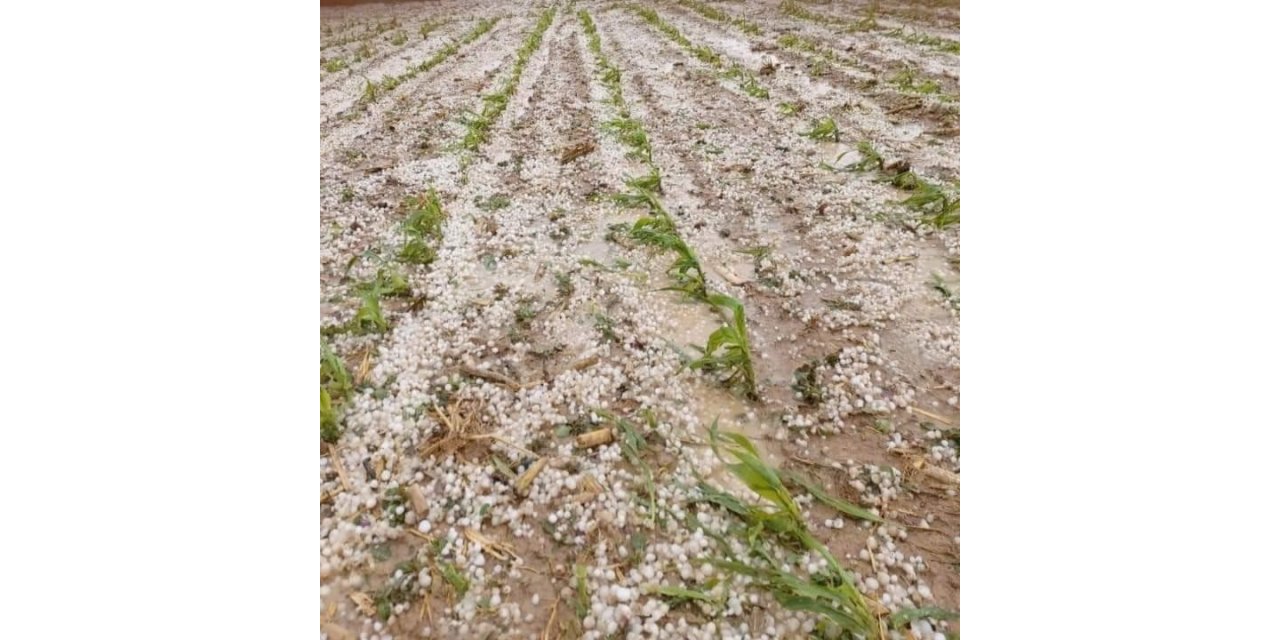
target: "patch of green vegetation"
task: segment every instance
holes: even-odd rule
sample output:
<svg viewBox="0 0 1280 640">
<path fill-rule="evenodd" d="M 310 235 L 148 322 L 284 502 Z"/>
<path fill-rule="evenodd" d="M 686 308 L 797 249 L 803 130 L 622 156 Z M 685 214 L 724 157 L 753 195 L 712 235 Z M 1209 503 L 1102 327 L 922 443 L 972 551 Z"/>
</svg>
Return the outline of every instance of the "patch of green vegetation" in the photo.
<svg viewBox="0 0 1280 640">
<path fill-rule="evenodd" d="M 587 567 L 584 565 L 575 564 L 573 568 L 576 588 L 576 598 L 574 602 L 575 612 L 580 621 L 583 619 L 591 612 L 590 599 L 590 595 L 587 582 Z"/>
<path fill-rule="evenodd" d="M 396 605 L 407 603 L 414 598 L 418 573 L 422 570 L 422 566 L 415 560 L 408 560 L 397 565 L 393 573 L 384 586 L 375 593 L 374 600 L 378 618 L 385 622 L 389 619 Z"/>
<path fill-rule="evenodd" d="M 803 134 L 813 140 L 839 142 L 839 130 L 834 120 L 830 116 L 825 116 L 813 122 L 810 130 Z"/>
<path fill-rule="evenodd" d="M 322 441 L 330 443 L 336 443 L 341 433 L 341 428 L 338 422 L 336 412 L 332 404 L 332 400 L 327 390 L 322 386 L 320 389 L 320 433 Z"/>
<path fill-rule="evenodd" d="M 937 94 L 941 92 L 940 86 L 933 79 L 920 79 L 918 70 L 911 66 L 906 66 L 889 79 L 890 83 L 897 87 L 901 91 L 920 94 Z"/>
<path fill-rule="evenodd" d="M 362 303 L 352 321 L 352 329 L 357 333 L 365 334 L 370 333 L 382 333 L 388 329 L 388 325 L 383 314 L 379 297 L 373 294 L 366 294 L 361 297 Z"/>
<path fill-rule="evenodd" d="M 352 201 L 355 195 L 353 188 L 349 186 L 344 186 L 341 192 L 341 202 L 347 202 Z"/>
<path fill-rule="evenodd" d="M 736 299 L 721 293 L 707 297 L 707 301 L 717 308 L 730 311 L 731 319 L 709 336 L 701 357 L 689 364 L 690 368 L 698 370 L 727 371 L 730 375 L 723 382 L 731 387 L 741 388 L 751 399 L 756 397 L 756 382 L 743 305 Z"/>
<path fill-rule="evenodd" d="M 458 599 L 462 599 L 470 588 L 470 582 L 465 576 L 453 563 L 446 561 L 437 561 L 437 568 L 445 579 L 453 589 Z"/>
<path fill-rule="evenodd" d="M 952 196 L 937 186 L 916 178 L 917 185 L 912 195 L 901 203 L 920 214 L 921 222 L 938 230 L 944 229 L 959 223 L 960 200 L 958 196 Z"/>
<path fill-rule="evenodd" d="M 632 149 L 631 155 L 647 162 L 651 162 L 652 152 L 647 135 L 639 121 L 629 117 L 620 117 L 605 123 L 604 128 L 613 132 L 620 141 Z"/>
<path fill-rule="evenodd" d="M 477 196 L 474 201 L 477 207 L 486 212 L 491 212 L 508 207 L 511 203 L 511 199 L 504 194 L 499 193 L 495 193 L 486 198 L 481 196 Z"/>
<path fill-rule="evenodd" d="M 436 257 L 436 245 L 442 238 L 442 229 L 445 216 L 437 193 L 433 187 L 425 195 L 406 198 L 405 205 L 409 213 L 402 225 L 403 243 L 398 254 L 398 259 L 408 264 L 431 265 Z"/>
<path fill-rule="evenodd" d="M 716 566 L 751 578 L 771 592 L 780 605 L 787 609 L 812 612 L 821 616 L 822 621 L 816 633 L 818 637 L 844 637 L 867 638 L 879 634 L 879 625 L 856 586 L 852 574 L 838 562 L 825 545 L 811 535 L 800 511 L 777 470 L 765 463 L 751 441 L 741 434 L 720 432 L 714 423 L 710 430 L 710 443 L 716 456 L 723 460 L 728 470 L 772 508 L 768 509 L 749 505 L 703 482 L 699 485 L 704 500 L 719 505 L 743 519 L 748 526 L 746 534 L 750 557 L 763 560 L 763 568 L 737 560 L 713 560 Z M 804 578 L 781 567 L 765 550 L 760 538 L 768 532 L 781 542 L 798 545 L 823 557 L 827 565 L 825 572 Z M 724 461 L 726 453 L 734 462 Z"/>
<path fill-rule="evenodd" d="M 326 72 L 332 73 L 347 68 L 348 64 L 343 58 L 333 58 L 322 62 L 323 66 Z"/>
<path fill-rule="evenodd" d="M 783 102 L 778 105 L 779 112 L 786 116 L 792 116 L 798 113 L 801 109 L 796 104 L 789 102 Z"/>
<path fill-rule="evenodd" d="M 407 34 L 402 31 L 397 31 L 390 39 L 391 44 L 398 47 L 403 45 L 407 42 L 408 38 Z"/>
</svg>

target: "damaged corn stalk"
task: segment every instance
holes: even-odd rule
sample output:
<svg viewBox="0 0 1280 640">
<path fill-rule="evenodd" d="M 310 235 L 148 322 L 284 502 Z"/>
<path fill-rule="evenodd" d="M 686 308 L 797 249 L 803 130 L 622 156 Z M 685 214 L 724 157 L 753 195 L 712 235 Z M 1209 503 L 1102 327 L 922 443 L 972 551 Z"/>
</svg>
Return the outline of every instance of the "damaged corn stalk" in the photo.
<svg viewBox="0 0 1280 640">
<path fill-rule="evenodd" d="M 794 572 L 784 571 L 757 540 L 751 540 L 752 555 L 764 561 L 764 567 L 733 560 L 713 560 L 720 568 L 746 576 L 770 591 L 783 608 L 817 613 L 823 617 L 816 637 L 846 637 L 859 638 L 884 637 L 880 625 L 869 609 L 850 572 L 838 562 L 826 546 L 811 535 L 800 511 L 777 470 L 764 462 L 758 451 L 748 438 L 741 434 L 719 431 L 717 423 L 710 427 L 710 444 L 715 455 L 725 463 L 727 469 L 762 500 L 767 507 L 748 505 L 730 495 L 703 483 L 702 488 L 706 500 L 721 506 L 743 519 L 755 537 L 771 532 L 783 545 L 798 545 L 823 557 L 827 565 L 827 572 L 804 578 Z"/>
<path fill-rule="evenodd" d="M 488 139 L 489 131 L 505 109 L 516 89 L 524 70 L 533 54 L 539 48 L 544 34 L 554 18 L 556 7 L 550 7 L 543 12 L 533 29 L 526 38 L 517 52 L 517 58 L 513 69 L 500 89 L 494 93 L 486 95 L 482 98 L 483 106 L 479 113 L 472 113 L 463 121 L 467 131 L 461 143 L 462 149 L 474 152 Z"/>
<path fill-rule="evenodd" d="M 742 303 L 733 297 L 721 294 L 708 296 L 707 301 L 722 312 L 728 312 L 729 316 L 724 325 L 709 336 L 701 357 L 688 364 L 691 369 L 730 373 L 722 382 L 733 388 L 739 388 L 750 398 L 755 399 L 757 394 L 756 381 L 745 318 L 745 313 Z"/>
</svg>

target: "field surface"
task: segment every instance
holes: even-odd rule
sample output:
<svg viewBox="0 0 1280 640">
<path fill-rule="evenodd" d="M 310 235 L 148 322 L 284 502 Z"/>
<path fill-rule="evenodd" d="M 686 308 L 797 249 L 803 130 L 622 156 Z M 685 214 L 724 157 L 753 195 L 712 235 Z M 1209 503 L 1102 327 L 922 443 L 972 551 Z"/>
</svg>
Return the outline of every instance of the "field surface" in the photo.
<svg viewBox="0 0 1280 640">
<path fill-rule="evenodd" d="M 514 2 L 449 1 L 322 8 L 320 44 L 320 631 L 326 638 L 959 638 L 959 264 L 959 7 L 944 2 Z"/>
</svg>

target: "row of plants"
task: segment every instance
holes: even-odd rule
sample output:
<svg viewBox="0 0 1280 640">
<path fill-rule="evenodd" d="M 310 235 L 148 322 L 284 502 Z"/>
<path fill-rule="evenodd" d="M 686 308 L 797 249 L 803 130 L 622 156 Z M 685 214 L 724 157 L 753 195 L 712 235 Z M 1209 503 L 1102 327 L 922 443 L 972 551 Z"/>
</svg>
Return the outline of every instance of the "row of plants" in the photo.
<svg viewBox="0 0 1280 640">
<path fill-rule="evenodd" d="M 497 91 L 482 97 L 483 107 L 479 113 L 468 112 L 464 122 L 466 132 L 460 146 L 469 151 L 476 151 L 488 139 L 489 131 L 498 118 L 502 114 L 515 91 L 522 74 L 530 59 L 540 45 L 544 34 L 554 18 L 555 10 L 554 5 L 543 12 L 534 28 L 528 35 L 517 52 L 517 57 L 514 67 L 504 83 Z"/>
<path fill-rule="evenodd" d="M 376 83 L 366 78 L 365 90 L 359 101 L 362 105 L 374 102 L 381 96 L 391 92 L 400 85 L 418 75 L 434 68 L 456 53 L 462 47 L 474 41 L 492 29 L 497 22 L 498 18 L 480 20 L 473 29 L 460 38 L 453 40 L 444 46 L 431 57 L 397 75 L 384 77 Z"/>
<path fill-rule="evenodd" d="M 378 35 L 394 29 L 399 29 L 401 25 L 398 19 L 394 17 L 385 22 L 379 22 L 370 26 L 363 32 L 359 34 L 344 37 L 322 44 L 321 51 L 337 46 L 343 46 L 350 43 L 360 41 L 366 41 Z M 404 42 L 395 43 L 394 39 L 399 39 L 393 36 L 393 42 L 397 47 Z M 398 36 L 402 32 L 396 32 Z"/>
<path fill-rule="evenodd" d="M 869 141 L 862 141 L 857 144 L 858 162 L 839 166 L 823 165 L 827 170 L 850 172 L 875 172 L 882 181 L 910 194 L 906 199 L 898 202 L 917 214 L 919 223 L 941 230 L 959 224 L 960 199 L 959 194 L 920 177 L 905 162 L 886 163 L 880 152 Z M 831 117 L 824 117 L 814 122 L 806 136 L 816 140 L 839 141 L 839 131 Z M 846 155 L 854 151 L 848 151 L 837 158 L 837 164 Z"/>
<path fill-rule="evenodd" d="M 694 251 L 680 235 L 674 220 L 662 204 L 659 195 L 662 191 L 660 171 L 653 162 L 647 136 L 638 120 L 631 117 L 622 96 L 620 70 L 608 61 L 600 46 L 599 36 L 588 12 L 582 10 L 579 16 L 588 37 L 588 45 L 595 56 L 612 101 L 619 109 L 619 119 L 610 123 L 626 122 L 626 127 L 606 125 L 649 166 L 649 173 L 624 179 L 627 190 L 614 196 L 615 203 L 625 207 L 645 209 L 645 213 L 629 227 L 627 236 L 637 243 L 673 253 L 676 257 L 666 271 L 673 284 L 663 290 L 676 291 L 695 301 L 712 306 L 722 317 L 723 325 L 709 336 L 700 357 L 689 363 L 690 368 L 720 374 L 722 382 L 752 398 L 756 396 L 756 382 L 744 309 L 741 302 L 727 295 L 716 293 L 709 289 L 704 270 Z"/>
<path fill-rule="evenodd" d="M 769 99 L 769 91 L 760 85 L 755 75 L 736 63 L 727 63 L 722 56 L 704 45 L 695 45 L 675 27 L 661 18 L 653 9 L 630 4 L 628 8 L 698 59 L 714 68 L 723 76 L 738 83 L 739 87 L 751 97 L 759 99 Z"/>
<path fill-rule="evenodd" d="M 774 41 L 781 47 L 816 59 L 809 62 L 809 74 L 816 76 L 826 75 L 829 65 L 838 65 L 874 74 L 873 70 L 817 40 L 794 33 L 783 33 Z M 958 97 L 942 92 L 941 86 L 934 80 L 922 76 L 917 68 L 907 65 L 897 71 L 891 76 L 884 78 L 885 83 L 903 93 L 937 95 L 940 100 L 954 102 Z M 712 20 L 733 25 L 745 33 L 758 36 L 763 32 L 760 26 L 744 19 L 734 17 L 724 11 L 695 0 L 677 0 L 678 3 Z M 878 83 L 874 77 L 867 80 L 867 89 Z M 819 16 L 802 8 L 798 9 L 806 16 Z"/>
<path fill-rule="evenodd" d="M 343 333 L 363 335 L 384 333 L 390 329 L 382 307 L 383 300 L 390 298 L 409 298 L 412 294 L 406 278 L 395 264 L 427 266 L 434 262 L 443 233 L 443 226 L 446 216 L 436 191 L 430 188 L 424 195 L 408 197 L 404 204 L 407 214 L 401 225 L 400 244 L 392 250 L 393 260 L 384 260 L 373 279 L 355 284 L 352 289 L 361 302 L 352 318 L 347 323 L 321 328 L 321 437 L 324 442 L 335 442 L 341 433 L 340 406 L 352 392 L 351 378 L 339 357 L 325 339 Z M 347 268 L 361 257 L 356 255 Z"/>
<path fill-rule="evenodd" d="M 837 27 L 846 33 L 867 32 L 872 31 L 898 39 L 911 44 L 917 44 L 948 53 L 959 54 L 961 44 L 957 41 L 928 35 L 917 31 L 907 32 L 905 26 L 894 29 L 882 28 L 876 20 L 877 12 L 874 6 L 868 8 L 863 17 L 857 20 L 848 20 L 829 13 L 818 13 L 811 11 L 793 0 L 783 0 L 778 9 L 786 15 L 812 22 Z"/>
</svg>

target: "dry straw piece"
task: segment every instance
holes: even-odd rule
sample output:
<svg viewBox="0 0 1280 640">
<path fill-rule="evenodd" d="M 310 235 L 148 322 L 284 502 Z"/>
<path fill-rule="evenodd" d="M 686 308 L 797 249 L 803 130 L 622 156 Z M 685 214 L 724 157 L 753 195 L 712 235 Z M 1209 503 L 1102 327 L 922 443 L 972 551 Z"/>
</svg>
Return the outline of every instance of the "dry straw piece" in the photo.
<svg viewBox="0 0 1280 640">
<path fill-rule="evenodd" d="M 361 613 L 367 616 L 372 616 L 376 614 L 376 608 L 372 597 L 362 592 L 350 593 L 350 598 L 355 604 Z"/>
<path fill-rule="evenodd" d="M 522 495 L 526 495 L 533 482 L 547 464 L 548 458 L 540 458 L 530 465 L 515 481 L 515 488 L 517 492 Z"/>
<path fill-rule="evenodd" d="M 579 435 L 576 439 L 576 445 L 580 448 L 589 448 L 609 443 L 614 440 L 614 433 L 612 428 L 607 427 Z"/>
</svg>

